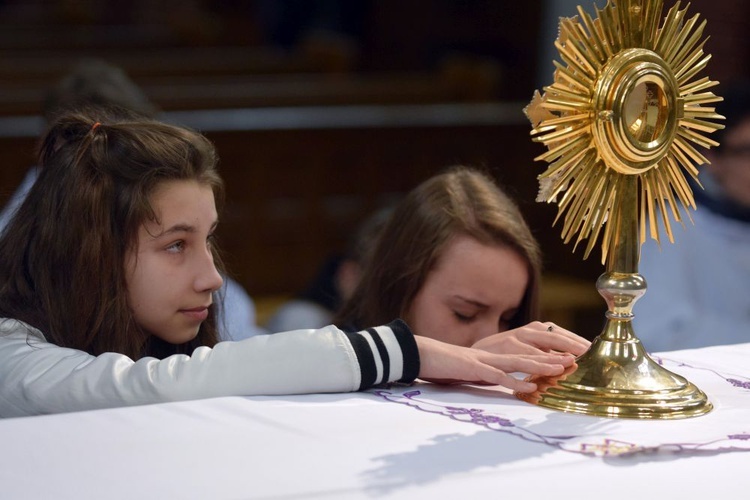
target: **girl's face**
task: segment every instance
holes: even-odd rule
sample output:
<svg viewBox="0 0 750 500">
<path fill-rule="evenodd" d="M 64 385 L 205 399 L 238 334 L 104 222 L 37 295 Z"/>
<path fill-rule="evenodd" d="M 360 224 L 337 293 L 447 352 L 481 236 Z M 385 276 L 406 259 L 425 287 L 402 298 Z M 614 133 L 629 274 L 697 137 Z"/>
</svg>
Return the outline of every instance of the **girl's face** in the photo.
<svg viewBox="0 0 750 500">
<path fill-rule="evenodd" d="M 467 347 L 488 336 L 508 329 L 510 321 L 519 309 L 529 281 L 528 269 L 525 261 L 517 252 L 507 247 L 483 244 L 468 236 L 460 235 L 451 240 L 438 258 L 435 267 L 428 275 L 422 287 L 418 292 L 405 316 L 407 322 L 416 334 Z"/>
<path fill-rule="evenodd" d="M 146 221 L 139 229 L 136 248 L 128 253 L 125 266 L 129 303 L 137 323 L 149 333 L 169 343 L 178 344 L 190 341 L 197 335 L 200 325 L 207 317 L 213 294 L 222 284 L 222 279 L 215 266 L 211 250 L 212 236 L 217 223 L 217 215 L 212 188 L 194 181 L 166 181 L 157 187 L 150 199 L 156 217 L 156 221 Z"/>
</svg>

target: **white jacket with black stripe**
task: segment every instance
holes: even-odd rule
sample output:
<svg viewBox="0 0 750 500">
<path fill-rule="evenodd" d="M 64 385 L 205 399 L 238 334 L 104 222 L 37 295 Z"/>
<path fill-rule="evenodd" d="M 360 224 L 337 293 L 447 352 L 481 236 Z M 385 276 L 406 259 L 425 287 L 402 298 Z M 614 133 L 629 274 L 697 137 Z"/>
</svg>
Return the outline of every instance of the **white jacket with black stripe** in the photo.
<svg viewBox="0 0 750 500">
<path fill-rule="evenodd" d="M 95 356 L 79 350 L 61 347 L 47 342 L 39 331 L 15 319 L 0 319 L 0 416 L 8 417 L 55 413 L 225 396 L 290 394 L 357 391 L 385 382 L 412 382 L 419 374 L 419 356 L 415 340 L 407 325 L 401 321 L 355 333 L 347 333 L 333 326 L 315 330 L 299 330 L 249 338 L 238 342 L 221 342 L 212 348 L 198 347 L 191 356 L 174 355 L 162 360 L 147 356 L 136 361 L 122 354 L 106 353 Z"/>
</svg>

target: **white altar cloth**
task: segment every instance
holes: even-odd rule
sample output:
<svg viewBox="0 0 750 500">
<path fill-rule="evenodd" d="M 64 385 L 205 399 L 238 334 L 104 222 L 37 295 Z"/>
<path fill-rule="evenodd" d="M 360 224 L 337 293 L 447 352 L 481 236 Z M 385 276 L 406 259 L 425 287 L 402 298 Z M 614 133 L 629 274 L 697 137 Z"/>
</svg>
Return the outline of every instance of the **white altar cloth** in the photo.
<svg viewBox="0 0 750 500">
<path fill-rule="evenodd" d="M 666 353 L 659 356 L 668 368 L 684 375 L 706 392 L 717 409 L 705 416 L 676 421 L 646 421 L 610 419 L 562 413 L 531 406 L 492 388 L 446 387 L 419 384 L 409 387 L 398 386 L 361 393 L 274 397 L 237 397 L 0 420 L 0 499 L 241 499 L 380 498 L 431 499 L 475 497 L 533 499 L 538 498 L 598 498 L 639 500 L 643 498 L 750 499 L 750 414 L 750 344 Z"/>
</svg>

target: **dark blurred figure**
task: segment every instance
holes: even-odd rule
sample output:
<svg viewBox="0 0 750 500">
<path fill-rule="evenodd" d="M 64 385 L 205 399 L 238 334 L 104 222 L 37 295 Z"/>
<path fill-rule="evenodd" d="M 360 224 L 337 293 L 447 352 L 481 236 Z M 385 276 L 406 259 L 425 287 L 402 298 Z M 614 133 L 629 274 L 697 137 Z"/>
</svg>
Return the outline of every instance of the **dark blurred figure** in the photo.
<svg viewBox="0 0 750 500">
<path fill-rule="evenodd" d="M 703 152 L 711 164 L 700 167 L 699 180 L 705 189 L 692 184 L 698 210 L 691 212 L 695 224 L 686 223 L 684 228 L 677 226 L 674 231 L 675 243 L 663 242 L 661 251 L 652 239 L 642 246 L 640 272 L 647 281 L 648 291 L 634 308 L 636 333 L 649 351 L 668 351 L 722 344 L 750 342 L 750 82 L 745 81 L 726 87 L 719 86 L 716 92 L 725 99 L 717 105 L 717 112 L 726 117 L 725 129 L 714 132 L 711 137 L 720 143 L 719 147 Z"/>
<path fill-rule="evenodd" d="M 122 69 L 97 59 L 87 59 L 80 62 L 50 90 L 43 101 L 42 114 L 47 126 L 60 114 L 83 106 L 118 106 L 152 118 L 160 111 L 152 104 L 141 90 L 125 73 Z M 0 230 L 4 229 L 13 214 L 26 196 L 38 176 L 38 168 L 35 166 L 30 168 L 21 184 L 13 194 L 0 214 Z"/>
<path fill-rule="evenodd" d="M 50 123 L 61 113 L 84 106 L 119 106 L 149 117 L 155 117 L 159 113 L 158 109 L 125 73 L 122 69 L 97 59 L 89 59 L 82 61 L 54 87 L 46 95 L 43 104 L 42 113 L 46 123 Z"/>
<path fill-rule="evenodd" d="M 154 119 L 160 111 L 149 100 L 139 87 L 119 68 L 97 58 L 82 61 L 54 87 L 49 92 L 44 101 L 42 112 L 46 123 L 51 123 L 59 114 L 82 107 L 103 106 L 118 106 Z M 221 340 L 238 340 L 267 332 L 257 326 L 254 303 L 242 287 L 235 281 L 225 276 L 224 285 L 219 293 L 224 293 L 224 309 L 220 314 L 220 332 Z M 11 218 L 38 177 L 38 167 L 32 166 L 0 214 L 0 231 L 4 230 Z"/>
<path fill-rule="evenodd" d="M 377 240 L 391 213 L 391 209 L 381 209 L 365 220 L 357 229 L 350 239 L 344 254 L 330 257 L 321 266 L 307 288 L 293 299 L 280 306 L 265 326 L 272 333 L 299 329 L 318 328 L 331 324 L 334 317 L 344 302 L 351 296 L 359 281 L 362 269 L 369 256 L 370 249 L 374 247 Z"/>
</svg>

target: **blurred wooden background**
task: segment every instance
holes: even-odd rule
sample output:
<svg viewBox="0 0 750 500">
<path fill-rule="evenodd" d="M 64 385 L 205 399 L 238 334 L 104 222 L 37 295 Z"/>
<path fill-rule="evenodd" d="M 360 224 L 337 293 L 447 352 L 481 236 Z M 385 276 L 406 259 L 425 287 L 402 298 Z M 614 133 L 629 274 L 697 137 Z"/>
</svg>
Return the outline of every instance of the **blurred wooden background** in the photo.
<svg viewBox="0 0 750 500">
<path fill-rule="evenodd" d="M 263 317 L 280 297 L 300 291 L 326 256 L 342 250 L 350 233 L 364 217 L 446 166 L 459 163 L 485 166 L 514 194 L 544 250 L 547 276 L 543 292 L 545 317 L 590 337 L 597 335 L 605 307 L 593 288 L 596 277 L 603 271 L 596 255 L 585 261 L 559 240 L 560 227 L 551 228 L 557 208 L 533 202 L 537 191 L 536 177 L 545 167 L 532 159 L 544 150 L 529 140 L 530 126 L 521 112 L 537 86 L 552 82 L 537 70 L 557 32 L 548 30 L 550 17 L 575 14 L 575 2 L 556 0 L 524 2 L 487 0 L 371 1 L 232 1 L 162 0 L 129 2 L 82 0 L 18 1 L 0 0 L 0 147 L 4 165 L 0 173 L 0 204 L 5 202 L 34 160 L 34 147 L 42 125 L 39 114 L 45 92 L 82 57 L 99 57 L 122 67 L 165 113 L 164 118 L 201 129 L 217 146 L 228 198 L 219 234 L 231 272 L 257 301 Z M 693 0 L 689 11 L 708 19 L 706 51 L 714 56 L 707 73 L 720 81 L 747 75 L 749 4 L 738 0 Z"/>
</svg>

